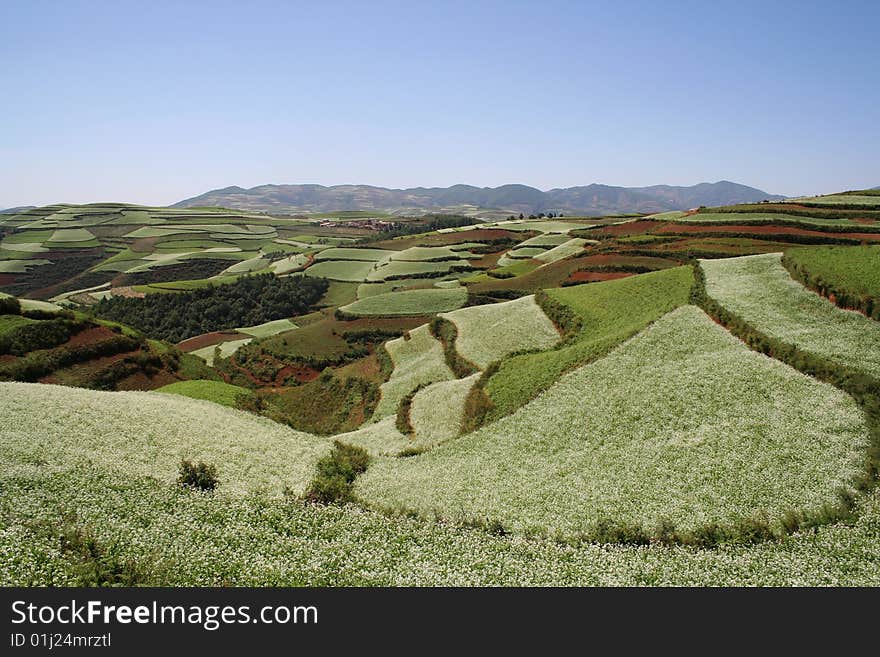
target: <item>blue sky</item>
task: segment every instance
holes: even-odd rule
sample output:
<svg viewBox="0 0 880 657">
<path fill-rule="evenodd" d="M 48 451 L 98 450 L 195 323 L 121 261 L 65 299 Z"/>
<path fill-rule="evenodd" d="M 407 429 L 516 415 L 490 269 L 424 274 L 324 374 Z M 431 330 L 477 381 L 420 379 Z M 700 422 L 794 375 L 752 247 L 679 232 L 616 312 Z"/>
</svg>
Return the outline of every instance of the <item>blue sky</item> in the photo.
<svg viewBox="0 0 880 657">
<path fill-rule="evenodd" d="M 3 0 L 0 10 L 0 207 L 58 202 L 125 201 L 163 205 L 222 186 L 274 183 L 363 183 L 393 187 L 523 183 L 546 189 L 598 182 L 615 185 L 684 184 L 729 179 L 790 196 L 880 185 L 880 2 L 451 2 L 102 2 Z"/>
</svg>

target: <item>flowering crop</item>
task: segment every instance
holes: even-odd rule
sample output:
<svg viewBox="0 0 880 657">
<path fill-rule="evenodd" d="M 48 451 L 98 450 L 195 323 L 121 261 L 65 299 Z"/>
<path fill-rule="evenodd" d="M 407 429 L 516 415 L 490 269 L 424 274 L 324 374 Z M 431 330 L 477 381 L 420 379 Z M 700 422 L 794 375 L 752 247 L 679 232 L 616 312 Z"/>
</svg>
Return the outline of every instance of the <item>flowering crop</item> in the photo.
<svg viewBox="0 0 880 657">
<path fill-rule="evenodd" d="M 415 446 L 422 447 L 431 446 L 458 436 L 461 430 L 461 424 L 467 396 L 480 374 L 476 373 L 466 378 L 437 382 L 421 390 L 414 395 L 410 408 L 410 422 L 415 434 Z"/>
<path fill-rule="evenodd" d="M 375 419 L 395 414 L 401 401 L 420 385 L 456 378 L 446 363 L 442 344 L 431 335 L 428 325 L 426 324 L 410 331 L 408 339 L 403 337 L 386 342 L 385 347 L 394 363 L 394 369 L 388 381 L 380 386 L 381 398 L 374 413 Z"/>
<path fill-rule="evenodd" d="M 793 280 L 781 264 L 781 254 L 768 254 L 718 260 L 700 261 L 706 276 L 706 289 L 709 296 L 761 332 L 853 369 L 862 371 L 875 377 L 880 376 L 880 323 L 871 320 L 856 312 L 841 309 L 822 297 L 806 289 L 799 283 Z"/>
<path fill-rule="evenodd" d="M 351 507 L 305 505 L 256 495 L 240 498 L 203 494 L 141 477 L 120 478 L 90 466 L 59 469 L 25 463 L 0 471 L 0 586 L 77 585 L 81 565 L 60 551 L 58 538 L 45 528 L 60 527 L 75 510 L 74 523 L 120 561 L 132 561 L 145 572 L 144 583 L 156 585 L 203 586 L 526 585 L 604 586 L 687 585 L 755 586 L 760 585 L 817 585 L 880 586 L 880 492 L 860 502 L 854 522 L 829 525 L 771 542 L 704 550 L 678 546 L 562 545 L 548 540 L 490 536 L 483 531 L 409 518 L 392 518 Z"/>
<path fill-rule="evenodd" d="M 471 307 L 440 315 L 454 323 L 458 331 L 456 349 L 463 357 L 484 369 L 490 364 L 514 352 L 527 349 L 547 349 L 560 340 L 559 333 L 535 301 L 534 294 L 511 301 Z"/>
<path fill-rule="evenodd" d="M 356 484 L 358 495 L 372 506 L 393 511 L 415 511 L 452 520 L 499 522 L 511 532 L 593 538 L 605 522 L 642 527 L 648 534 L 664 522 L 683 532 L 696 531 L 713 523 L 731 527 L 743 518 L 765 516 L 776 528 L 788 511 L 818 512 L 864 471 L 868 433 L 861 411 L 851 397 L 766 356 L 753 352 L 695 307 L 686 306 L 673 311 L 604 358 L 565 375 L 545 393 L 510 416 L 411 459 L 377 460 Z"/>
<path fill-rule="evenodd" d="M 552 248 L 539 255 L 534 256 L 534 258 L 547 264 L 552 263 L 570 256 L 580 253 L 585 245 L 594 241 L 578 238 L 574 238 L 570 240 Z"/>
<path fill-rule="evenodd" d="M 278 495 L 285 486 L 297 491 L 303 491 L 313 475 L 316 462 L 330 450 L 330 440 L 295 431 L 270 420 L 205 401 L 180 396 L 140 392 L 103 392 L 43 384 L 1 383 L 0 388 L 0 417 L 5 418 L 0 433 L 0 464 L 7 475 L 26 474 L 34 468 L 49 472 L 92 465 L 128 476 L 150 476 L 167 483 L 176 481 L 180 459 L 206 462 L 217 466 L 220 482 L 218 491 L 240 493 L 261 489 Z"/>
</svg>

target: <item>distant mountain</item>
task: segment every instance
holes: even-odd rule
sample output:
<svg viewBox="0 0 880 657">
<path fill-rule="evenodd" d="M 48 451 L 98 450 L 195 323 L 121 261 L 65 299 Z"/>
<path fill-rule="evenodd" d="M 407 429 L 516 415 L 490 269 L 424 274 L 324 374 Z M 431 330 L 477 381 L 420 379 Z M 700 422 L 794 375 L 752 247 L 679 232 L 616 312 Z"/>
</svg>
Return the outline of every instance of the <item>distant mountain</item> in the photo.
<svg viewBox="0 0 880 657">
<path fill-rule="evenodd" d="M 0 209 L 0 214 L 15 214 L 31 209 L 35 208 L 37 206 L 18 206 L 16 207 L 8 208 L 4 209 Z"/>
<path fill-rule="evenodd" d="M 177 203 L 172 207 L 215 206 L 272 212 L 329 212 L 351 210 L 371 210 L 395 213 L 460 210 L 464 208 L 494 209 L 518 213 L 561 212 L 565 214 L 598 215 L 625 213 L 645 213 L 688 209 L 702 205 L 713 206 L 757 202 L 763 200 L 781 200 L 786 197 L 769 194 L 761 190 L 727 181 L 703 183 L 688 187 L 661 185 L 631 188 L 593 184 L 585 186 L 552 189 L 546 192 L 524 185 L 512 184 L 491 188 L 460 184 L 445 188 L 427 188 L 391 189 L 366 185 L 263 185 L 247 189 L 235 186 L 215 190 Z"/>
</svg>

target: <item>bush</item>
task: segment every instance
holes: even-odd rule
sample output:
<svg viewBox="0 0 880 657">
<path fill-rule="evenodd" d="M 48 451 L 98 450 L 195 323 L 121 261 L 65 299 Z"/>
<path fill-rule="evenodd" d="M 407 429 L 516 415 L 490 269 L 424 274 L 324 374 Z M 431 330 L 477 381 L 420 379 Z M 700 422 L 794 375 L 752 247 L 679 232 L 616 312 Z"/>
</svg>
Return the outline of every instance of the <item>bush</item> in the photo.
<svg viewBox="0 0 880 657">
<path fill-rule="evenodd" d="M 369 454 L 362 448 L 346 444 L 336 440 L 332 452 L 317 463 L 317 473 L 305 494 L 306 501 L 323 504 L 329 504 L 334 503 L 341 504 L 354 501 L 353 484 L 356 477 L 367 469 L 370 459 Z"/>
<path fill-rule="evenodd" d="M 17 298 L 13 297 L 2 297 L 0 300 L 0 315 L 8 314 L 9 315 L 21 315 L 21 307 Z"/>
<path fill-rule="evenodd" d="M 213 491 L 219 483 L 216 467 L 202 462 L 195 464 L 185 459 L 181 461 L 179 471 L 178 484 L 188 487 L 206 491 Z"/>
</svg>

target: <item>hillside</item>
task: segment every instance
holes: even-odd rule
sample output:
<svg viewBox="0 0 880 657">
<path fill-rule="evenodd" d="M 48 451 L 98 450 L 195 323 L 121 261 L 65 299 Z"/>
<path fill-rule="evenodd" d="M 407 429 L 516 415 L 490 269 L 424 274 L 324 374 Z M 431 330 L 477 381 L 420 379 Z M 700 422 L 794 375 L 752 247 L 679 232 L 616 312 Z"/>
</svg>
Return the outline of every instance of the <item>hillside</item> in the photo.
<svg viewBox="0 0 880 657">
<path fill-rule="evenodd" d="M 569 188 L 556 188 L 545 192 L 525 185 L 511 184 L 493 188 L 481 188 L 460 184 L 445 188 L 427 188 L 391 189 L 366 185 L 340 185 L 328 187 L 317 185 L 263 185 L 247 189 L 232 187 L 214 190 L 178 203 L 173 207 L 220 206 L 244 210 L 291 213 L 300 212 L 312 213 L 363 210 L 394 213 L 421 211 L 460 211 L 464 208 L 503 210 L 514 214 L 563 213 L 571 215 L 597 216 L 610 214 L 647 213 L 694 208 L 702 205 L 711 206 L 759 202 L 763 200 L 780 200 L 784 198 L 757 189 L 726 181 L 683 187 L 661 185 L 630 188 L 595 184 Z"/>
<path fill-rule="evenodd" d="M 5 289 L 54 300 L 0 298 L 0 462 L 0 485 L 6 494 L 0 521 L 0 583 L 83 584 L 84 560 L 99 583 L 226 585 L 515 584 L 877 584 L 880 501 L 876 489 L 880 442 L 880 327 L 874 318 L 880 277 L 880 195 L 859 192 L 623 217 L 566 217 L 480 222 L 459 215 L 372 223 L 368 212 L 307 219 L 219 209 L 167 209 L 112 205 L 39 208 L 1 219 Z M 215 466 L 217 485 L 205 492 L 176 484 L 181 458 Z M 92 253 L 89 267 L 71 275 L 64 253 Z M 66 536 L 83 536 L 93 552 L 77 553 Z"/>
</svg>

